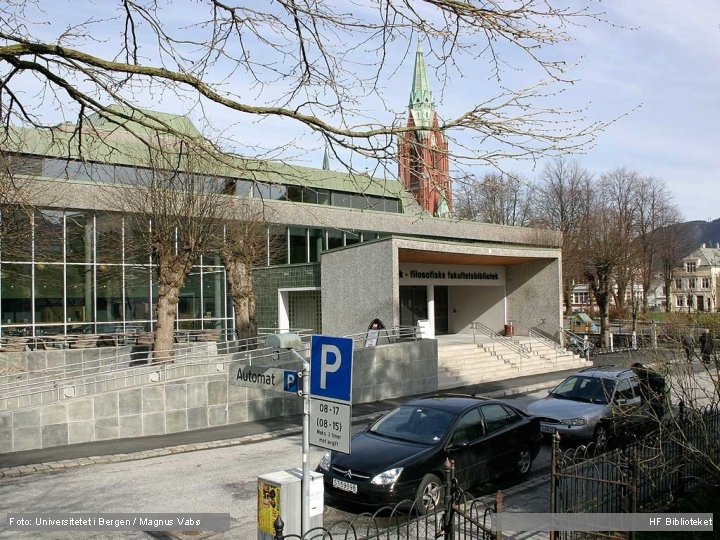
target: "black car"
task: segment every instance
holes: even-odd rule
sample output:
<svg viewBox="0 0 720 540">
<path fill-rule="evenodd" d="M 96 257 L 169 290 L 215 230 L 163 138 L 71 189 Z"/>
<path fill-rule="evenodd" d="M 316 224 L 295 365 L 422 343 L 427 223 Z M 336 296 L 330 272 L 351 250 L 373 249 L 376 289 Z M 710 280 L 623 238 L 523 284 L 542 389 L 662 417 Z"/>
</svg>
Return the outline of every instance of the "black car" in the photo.
<svg viewBox="0 0 720 540">
<path fill-rule="evenodd" d="M 435 396 L 409 401 L 385 415 L 362 432 L 353 436 L 349 455 L 328 451 L 316 470 L 323 473 L 326 496 L 359 505 L 378 507 L 417 501 L 416 507 L 419 512 L 426 512 L 441 502 L 444 464 L 448 456 L 455 461 L 455 474 L 462 489 L 489 481 L 505 473 L 514 472 L 521 476 L 527 474 L 540 447 L 541 437 L 539 420 L 509 404 L 500 401 L 469 396 Z"/>
</svg>

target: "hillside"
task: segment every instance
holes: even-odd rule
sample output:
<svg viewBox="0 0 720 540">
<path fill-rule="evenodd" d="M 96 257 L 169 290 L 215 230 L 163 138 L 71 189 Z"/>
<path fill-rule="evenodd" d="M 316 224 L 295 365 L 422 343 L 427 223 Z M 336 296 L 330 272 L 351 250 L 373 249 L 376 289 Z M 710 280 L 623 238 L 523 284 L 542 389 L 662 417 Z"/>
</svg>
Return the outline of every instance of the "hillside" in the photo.
<svg viewBox="0 0 720 540">
<path fill-rule="evenodd" d="M 703 243 L 709 246 L 714 246 L 720 242 L 720 218 L 713 221 L 693 221 L 676 224 L 678 235 L 682 240 L 681 258 L 687 255 L 702 245 Z"/>
</svg>

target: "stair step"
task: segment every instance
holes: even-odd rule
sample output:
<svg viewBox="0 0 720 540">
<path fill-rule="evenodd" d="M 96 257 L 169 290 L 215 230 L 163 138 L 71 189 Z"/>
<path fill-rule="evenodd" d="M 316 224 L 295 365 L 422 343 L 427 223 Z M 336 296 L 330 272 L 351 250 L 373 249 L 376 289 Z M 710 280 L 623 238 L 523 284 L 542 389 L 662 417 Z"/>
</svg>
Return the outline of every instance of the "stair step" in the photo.
<svg viewBox="0 0 720 540">
<path fill-rule="evenodd" d="M 588 364 L 582 359 L 570 352 L 560 352 L 553 346 L 527 337 L 512 341 L 513 348 L 500 341 L 489 343 L 454 344 L 441 347 L 438 352 L 438 387 L 443 389 L 505 379 L 520 376 L 584 367 Z M 520 355 L 515 349 L 521 345 L 527 356 Z"/>
</svg>

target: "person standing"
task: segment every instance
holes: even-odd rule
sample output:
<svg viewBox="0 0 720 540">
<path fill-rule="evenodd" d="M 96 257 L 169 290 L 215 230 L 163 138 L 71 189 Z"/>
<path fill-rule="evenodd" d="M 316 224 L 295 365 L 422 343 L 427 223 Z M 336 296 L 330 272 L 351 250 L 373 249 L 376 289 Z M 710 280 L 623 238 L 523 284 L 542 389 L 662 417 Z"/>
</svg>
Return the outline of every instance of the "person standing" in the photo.
<svg viewBox="0 0 720 540">
<path fill-rule="evenodd" d="M 706 328 L 703 333 L 700 337 L 700 349 L 702 361 L 704 364 L 709 365 L 714 351 L 714 346 L 713 339 L 709 332 L 709 328 Z"/>
</svg>

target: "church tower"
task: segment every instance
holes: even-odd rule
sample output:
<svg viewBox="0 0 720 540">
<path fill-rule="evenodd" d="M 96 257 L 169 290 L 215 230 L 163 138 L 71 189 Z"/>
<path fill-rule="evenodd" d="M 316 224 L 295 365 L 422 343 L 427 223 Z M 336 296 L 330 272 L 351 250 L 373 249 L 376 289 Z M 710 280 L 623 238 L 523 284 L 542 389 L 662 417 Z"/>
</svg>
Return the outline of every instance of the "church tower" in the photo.
<svg viewBox="0 0 720 540">
<path fill-rule="evenodd" d="M 434 105 L 432 93 L 429 85 L 424 54 L 419 42 L 416 55 L 412 87 L 410 97 L 407 127 L 417 129 L 403 133 L 400 137 L 398 149 L 399 179 L 414 195 L 419 204 L 428 212 L 435 216 L 444 217 L 448 215 L 451 209 L 451 190 L 448 157 L 448 142 L 439 128 L 439 121 Z"/>
</svg>

